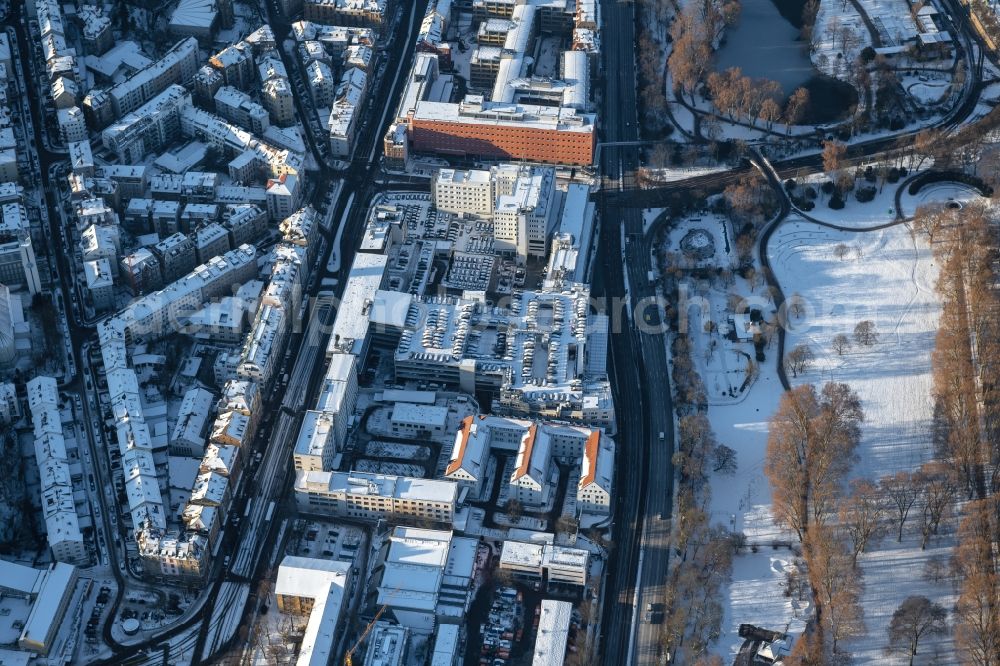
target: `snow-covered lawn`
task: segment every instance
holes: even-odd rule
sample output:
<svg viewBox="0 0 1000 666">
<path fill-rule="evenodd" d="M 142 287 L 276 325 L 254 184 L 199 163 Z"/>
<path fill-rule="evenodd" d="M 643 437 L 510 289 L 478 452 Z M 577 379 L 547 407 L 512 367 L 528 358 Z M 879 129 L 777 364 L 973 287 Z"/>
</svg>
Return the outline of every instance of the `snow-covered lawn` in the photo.
<svg viewBox="0 0 1000 666">
<path fill-rule="evenodd" d="M 807 304 L 802 318 L 790 317 L 785 349 L 808 343 L 817 357 L 811 369 L 791 383 L 837 381 L 849 383 L 862 399 L 866 414 L 858 471 L 859 476 L 877 476 L 923 462 L 930 453 L 929 429 L 932 410 L 930 364 L 940 303 L 933 287 L 938 272 L 929 248 L 922 239 L 915 240 L 905 225 L 864 233 L 834 231 L 806 222 L 787 222 L 772 236 L 769 254 L 776 277 L 790 296 L 797 292 Z M 851 337 L 856 322 L 874 320 L 880 339 L 871 349 L 856 344 L 841 357 L 831 349 L 831 339 L 841 332 Z M 834 249 L 841 242 L 856 250 L 842 260 L 835 256 Z"/>
<path fill-rule="evenodd" d="M 772 549 L 772 541 L 791 541 L 791 536 L 773 523 L 770 512 L 771 490 L 764 472 L 764 463 L 769 417 L 776 410 L 782 391 L 773 363 L 763 364 L 759 377 L 742 402 L 725 406 L 710 406 L 708 411 L 717 439 L 737 451 L 738 467 L 734 476 L 712 476 L 711 522 L 744 532 L 750 544 L 757 544 L 757 553 L 748 548 L 735 556 L 731 583 L 724 587 L 722 637 L 713 650 L 731 661 L 743 642 L 737 633 L 740 623 L 750 623 L 796 635 L 801 633 L 810 614 L 807 601 L 799 599 L 797 595 L 785 596 L 787 572 L 794 568 L 795 555 L 786 548 Z"/>
<path fill-rule="evenodd" d="M 901 85 L 915 100 L 922 104 L 936 104 L 942 102 L 951 90 L 951 84 L 949 78 L 950 74 L 946 72 L 931 77 L 924 73 L 917 76 L 905 75 L 900 77 Z"/>
<path fill-rule="evenodd" d="M 906 225 L 862 233 L 829 230 L 807 222 L 788 222 L 772 236 L 769 254 L 776 277 L 789 293 L 795 291 L 806 300 L 806 314 L 790 321 L 786 349 L 807 343 L 817 356 L 812 368 L 791 383 L 847 382 L 861 397 L 866 416 L 854 476 L 873 479 L 902 470 L 912 471 L 931 458 L 933 451 L 930 435 L 933 406 L 930 363 L 941 305 L 934 288 L 938 270 L 926 241 L 913 237 Z M 861 663 L 894 663 L 884 652 L 887 626 L 895 609 L 907 595 L 919 592 L 950 608 L 955 600 L 950 586 L 929 584 L 922 575 L 928 558 L 935 554 L 947 556 L 950 544 L 946 536 L 922 552 L 913 520 L 900 543 L 889 537 L 860 559 L 866 586 L 862 601 L 867 633 L 844 646 Z M 851 337 L 855 323 L 867 319 L 875 321 L 880 339 L 871 349 L 855 345 L 841 357 L 831 350 L 831 339 L 840 332 Z M 933 660 L 934 653 L 950 654 L 950 637 L 943 637 L 921 650 L 921 658 Z M 834 249 L 840 242 L 858 250 L 842 260 L 835 256 Z"/>
<path fill-rule="evenodd" d="M 829 196 L 820 191 L 815 203 L 815 208 L 807 213 L 809 217 L 828 223 L 850 228 L 867 229 L 892 222 L 895 216 L 895 195 L 897 184 L 886 183 L 876 194 L 874 200 L 867 202 L 859 202 L 852 192 L 844 197 L 845 207 L 839 210 L 829 208 Z M 799 186 L 801 188 L 810 185 L 818 190 L 826 177 L 809 181 Z M 871 186 L 879 187 L 878 183 L 873 184 L 859 180 L 858 187 Z"/>
<path fill-rule="evenodd" d="M 790 320 L 785 349 L 805 342 L 817 356 L 811 367 L 791 383 L 847 382 L 861 397 L 866 416 L 853 477 L 876 479 L 901 470 L 913 471 L 933 456 L 930 435 L 933 404 L 930 360 L 941 306 L 934 287 L 939 271 L 925 238 L 912 235 L 907 223 L 872 231 L 832 230 L 794 216 L 785 221 L 770 240 L 768 253 L 775 276 L 788 296 L 799 294 L 806 303 L 804 315 Z M 719 441 L 737 450 L 738 468 L 734 476 L 715 475 L 712 479 L 711 521 L 744 533 L 757 552 L 747 548 L 735 557 L 732 582 L 724 589 L 722 637 L 712 650 L 730 660 L 743 642 L 736 633 L 741 622 L 799 634 L 811 613 L 807 598 L 788 588 L 788 572 L 796 570 L 796 555 L 783 545 L 795 539 L 772 521 L 770 489 L 764 470 L 768 423 L 782 395 L 772 345 L 756 381 L 739 400 L 722 405 L 713 400 L 707 412 Z M 902 656 L 885 654 L 887 625 L 901 601 L 911 594 L 924 594 L 951 611 L 956 595 L 950 582 L 930 582 L 925 575 L 926 563 L 934 557 L 946 562 L 954 544 L 954 523 L 950 523 L 921 551 L 916 519 L 912 514 L 899 544 L 891 534 L 860 557 L 865 586 L 862 601 L 867 631 L 843 646 L 859 664 L 906 664 Z M 892 222 L 895 185 L 887 185 L 872 203 L 861 204 L 852 198 L 843 211 L 830 210 L 822 200 L 811 214 L 822 221 L 863 229 Z M 903 213 L 909 216 L 920 203 L 954 201 L 963 206 L 978 197 L 969 187 L 953 184 L 937 184 L 902 198 Z M 950 635 L 923 640 L 915 664 L 946 664 L 954 649 Z M 856 322 L 873 319 L 881 337 L 872 348 L 858 348 L 852 335 Z M 832 338 L 841 332 L 852 338 L 852 349 L 839 357 L 831 347 Z M 711 362 L 698 352 L 694 356 L 711 395 L 713 390 Z M 670 235 L 671 248 L 690 228 L 706 226 L 700 221 L 687 220 Z M 833 250 L 842 243 L 852 250 L 841 260 Z M 745 293 L 749 287 L 739 279 L 733 289 Z M 721 318 L 713 299 L 713 319 Z M 773 308 L 763 308 L 768 319 Z"/>
<path fill-rule="evenodd" d="M 910 195 L 907 191 L 901 198 L 901 206 L 903 214 L 908 217 L 913 215 L 917 207 L 926 204 L 955 202 L 951 205 L 963 206 L 974 201 L 984 201 L 976 190 L 966 185 L 955 183 L 937 183 L 923 187 L 916 195 Z"/>
<path fill-rule="evenodd" d="M 813 29 L 810 55 L 813 63 L 821 72 L 845 81 L 850 68 L 857 59 L 858 54 L 867 46 L 871 46 L 871 38 L 862 18 L 852 4 L 844 0 L 821 0 Z M 847 30 L 855 35 L 848 49 L 844 49 L 842 37 Z"/>
<path fill-rule="evenodd" d="M 751 342 L 731 342 L 720 333 L 698 335 L 708 318 L 722 330 L 728 325 L 727 294 L 739 294 L 770 319 L 774 308 L 767 299 L 762 284 L 753 289 L 746 280 L 736 276 L 732 284 L 684 281 L 691 307 L 686 312 L 693 345 L 692 357 L 705 384 L 710 403 L 708 414 L 719 442 L 732 447 L 737 455 L 737 470 L 733 476 L 714 475 L 711 481 L 712 490 L 710 522 L 745 532 L 749 544 L 757 544 L 757 553 L 748 547 L 735 557 L 732 582 L 724 587 L 722 637 L 713 650 L 729 658 L 737 653 L 742 642 L 737 633 L 739 624 L 748 622 L 796 634 L 800 633 L 809 614 L 808 601 L 784 593 L 788 572 L 794 568 L 795 555 L 786 547 L 772 548 L 774 542 L 789 542 L 792 537 L 772 522 L 769 509 L 771 492 L 763 469 L 767 435 L 767 421 L 776 408 L 782 392 L 773 357 L 776 344 L 765 350 L 769 360 L 760 365 L 756 379 L 741 391 L 746 377 L 746 359 L 755 353 Z M 729 267 L 737 254 L 726 236 L 732 232 L 724 218 L 710 213 L 700 213 L 680 222 L 667 236 L 667 250 L 680 254 L 681 239 L 696 228 L 711 234 L 715 249 L 714 259 L 697 263 Z M 713 353 L 706 352 L 712 341 L 716 345 Z"/>
</svg>

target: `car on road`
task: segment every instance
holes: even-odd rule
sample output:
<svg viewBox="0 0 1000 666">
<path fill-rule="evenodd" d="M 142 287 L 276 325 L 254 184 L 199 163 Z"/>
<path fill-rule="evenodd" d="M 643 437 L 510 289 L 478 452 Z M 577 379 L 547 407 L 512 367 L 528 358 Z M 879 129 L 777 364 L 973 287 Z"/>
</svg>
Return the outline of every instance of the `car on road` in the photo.
<svg viewBox="0 0 1000 666">
<path fill-rule="evenodd" d="M 661 603 L 647 603 L 645 618 L 646 622 L 650 624 L 662 624 L 664 617 L 664 605 Z"/>
</svg>

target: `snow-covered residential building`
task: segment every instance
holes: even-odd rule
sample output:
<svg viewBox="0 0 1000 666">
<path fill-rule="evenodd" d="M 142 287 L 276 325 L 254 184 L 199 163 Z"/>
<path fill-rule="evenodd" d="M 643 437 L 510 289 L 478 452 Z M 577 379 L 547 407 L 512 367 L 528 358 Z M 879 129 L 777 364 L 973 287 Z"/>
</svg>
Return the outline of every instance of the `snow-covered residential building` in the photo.
<svg viewBox="0 0 1000 666">
<path fill-rule="evenodd" d="M 386 19 L 386 11 L 389 4 L 388 0 L 302 0 L 303 15 L 306 20 L 335 25 L 354 26 L 361 26 L 376 29 L 381 29 Z"/>
<path fill-rule="evenodd" d="M 276 125 L 285 126 L 293 124 L 295 120 L 294 94 L 290 82 L 283 76 L 273 76 L 264 81 L 262 89 L 264 105 L 269 111 L 271 119 Z"/>
<path fill-rule="evenodd" d="M 300 207 L 301 199 L 301 184 L 299 178 L 292 173 L 268 180 L 266 192 L 268 213 L 272 220 L 283 220 L 289 217 Z"/>
<path fill-rule="evenodd" d="M 115 302 L 114 289 L 114 275 L 108 258 L 100 258 L 95 260 L 85 261 L 83 265 L 86 286 L 89 299 L 95 311 L 104 312 L 114 307 Z"/>
<path fill-rule="evenodd" d="M 306 66 L 306 78 L 310 88 L 315 106 L 319 108 L 324 108 L 332 104 L 336 90 L 337 84 L 329 65 L 319 60 L 314 60 Z"/>
<path fill-rule="evenodd" d="M 549 500 L 551 488 L 548 482 L 551 471 L 551 441 L 547 431 L 539 428 L 537 424 L 532 424 L 524 434 L 515 461 L 515 468 L 509 480 L 510 488 L 510 496 L 525 505 L 534 507 L 545 506 Z"/>
<path fill-rule="evenodd" d="M 178 138 L 180 131 L 180 115 L 183 108 L 191 103 L 191 97 L 185 88 L 179 85 L 171 85 L 134 111 L 127 114 L 104 129 L 101 135 L 103 146 L 118 155 L 121 162 L 127 164 L 139 164 L 147 154 L 158 151 Z"/>
<path fill-rule="evenodd" d="M 256 81 L 257 70 L 254 61 L 254 55 L 252 47 L 246 40 L 228 46 L 209 58 L 207 65 L 220 73 L 222 77 L 222 81 L 225 86 L 230 86 L 242 91 L 250 89 Z"/>
<path fill-rule="evenodd" d="M 230 410 L 221 412 L 213 423 L 210 439 L 212 443 L 228 446 L 242 447 L 249 444 L 252 433 L 252 421 L 250 416 L 239 411 Z"/>
<path fill-rule="evenodd" d="M 58 561 L 81 566 L 89 564 L 89 556 L 81 529 L 74 496 L 74 488 L 60 410 L 60 401 L 57 381 L 51 377 L 39 376 L 29 381 L 26 386 L 34 431 L 34 451 L 39 474 L 41 511 L 44 519 L 48 543 L 54 559 Z"/>
<path fill-rule="evenodd" d="M 17 397 L 16 389 L 13 383 L 3 381 L 0 385 L 0 424 L 9 425 L 19 420 L 22 414 L 20 402 Z"/>
<path fill-rule="evenodd" d="M 109 89 L 108 94 L 116 117 L 120 117 L 136 109 L 172 84 L 187 84 L 197 71 L 198 45 L 195 39 L 189 38 L 179 42 L 166 53 L 161 59 L 127 79 Z"/>
<path fill-rule="evenodd" d="M 264 133 L 270 126 L 270 120 L 267 109 L 257 103 L 247 94 L 232 86 L 222 86 L 214 95 L 216 113 L 225 118 L 259 135 Z"/>
<path fill-rule="evenodd" d="M 80 250 L 84 261 L 95 261 L 101 259 L 107 259 L 111 265 L 111 272 L 114 277 L 118 276 L 117 265 L 117 257 L 120 252 L 120 234 L 117 226 L 99 225 L 92 224 L 81 233 Z"/>
<path fill-rule="evenodd" d="M 274 380 L 289 327 L 289 319 L 283 308 L 264 304 L 259 310 L 250 332 L 244 344 L 237 370 L 239 378 L 252 380 L 265 387 L 270 387 Z"/>
<path fill-rule="evenodd" d="M 579 512 L 587 514 L 606 515 L 610 514 L 614 475 L 615 445 L 612 439 L 598 430 L 594 430 L 587 439 L 582 458 L 581 475 L 577 485 L 577 504 Z"/>
<path fill-rule="evenodd" d="M 194 457 L 200 457 L 204 455 L 205 445 L 205 436 L 208 428 L 210 412 L 215 401 L 213 394 L 202 388 L 193 388 L 186 393 L 181 403 L 176 422 L 170 439 L 169 450 L 171 455 Z"/>
<path fill-rule="evenodd" d="M 489 450 L 490 428 L 484 426 L 482 417 L 469 416 L 464 419 L 455 439 L 450 459 L 445 472 L 445 478 L 456 482 L 462 487 L 467 487 L 474 498 L 480 494 L 486 475 Z"/>
<path fill-rule="evenodd" d="M 88 140 L 88 133 L 86 121 L 83 112 L 79 107 L 73 106 L 73 107 L 57 109 L 57 119 L 60 135 L 64 143 Z"/>
<path fill-rule="evenodd" d="M 363 70 L 356 68 L 351 68 L 344 73 L 337 89 L 328 122 L 330 137 L 331 151 L 338 157 L 351 157 L 360 121 L 361 107 L 364 103 L 367 90 L 367 77 Z"/>
<path fill-rule="evenodd" d="M 262 403 L 259 386 L 256 382 L 244 380 L 232 380 L 225 383 L 218 404 L 218 409 L 220 416 L 227 412 L 238 412 L 248 418 L 247 429 L 251 436 L 255 433 L 261 417 L 261 407 Z"/>
</svg>

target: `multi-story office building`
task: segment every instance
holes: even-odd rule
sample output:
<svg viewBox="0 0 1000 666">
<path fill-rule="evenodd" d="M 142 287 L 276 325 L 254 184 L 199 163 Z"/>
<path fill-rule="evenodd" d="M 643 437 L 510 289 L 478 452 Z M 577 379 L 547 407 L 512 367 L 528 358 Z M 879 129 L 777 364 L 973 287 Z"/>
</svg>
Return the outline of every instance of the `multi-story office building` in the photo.
<svg viewBox="0 0 1000 666">
<path fill-rule="evenodd" d="M 528 258 L 545 258 L 548 253 L 548 239 L 554 225 L 557 209 L 555 205 L 555 173 L 552 167 L 518 167 L 511 165 L 505 165 L 493 171 L 497 195 L 493 212 L 494 234 L 498 252 L 514 254 L 520 263 L 526 262 Z"/>
<path fill-rule="evenodd" d="M 385 614 L 417 634 L 431 634 L 437 626 L 464 624 L 469 605 L 478 543 L 476 539 L 456 536 L 449 530 L 436 530 L 398 526 L 393 529 L 378 590 L 377 604 L 386 609 Z"/>
<path fill-rule="evenodd" d="M 331 358 L 315 409 L 307 412 L 300 429 L 293 453 L 295 469 L 306 471 L 328 471 L 333 469 L 336 456 L 344 450 L 350 421 L 356 404 L 358 387 L 355 357 L 350 354 L 336 354 Z"/>
<path fill-rule="evenodd" d="M 408 125 L 410 145 L 417 152 L 454 156 L 584 166 L 593 164 L 596 141 L 596 116 L 578 112 L 572 108 L 489 102 L 478 96 L 469 95 L 459 104 L 425 101 L 418 102 Z"/>
<path fill-rule="evenodd" d="M 345 608 L 350 606 L 346 591 L 353 588 L 350 562 L 292 556 L 286 556 L 280 564 L 274 589 L 279 610 L 284 613 L 308 616 L 297 661 L 299 665 L 328 664 L 333 661 L 338 639 L 344 633 L 343 620 Z"/>
<path fill-rule="evenodd" d="M 499 565 L 500 569 L 511 572 L 514 576 L 524 581 L 542 584 L 581 587 L 586 584 L 589 553 L 585 550 L 560 546 L 549 543 L 508 540 L 504 542 Z"/>
<path fill-rule="evenodd" d="M 486 217 L 492 216 L 495 202 L 494 181 L 489 170 L 467 170 L 441 169 L 435 175 L 432 181 L 431 191 L 433 206 L 439 210 L 456 214 Z"/>
<path fill-rule="evenodd" d="M 373 521 L 385 518 L 401 522 L 416 521 L 449 524 L 453 521 L 457 500 L 457 484 L 450 481 L 442 481 L 357 472 L 297 471 L 295 483 L 296 502 L 302 512 Z"/>
<path fill-rule="evenodd" d="M 517 304 L 509 309 L 489 307 L 478 301 L 436 296 L 412 300 L 393 360 L 398 379 L 443 383 L 473 394 L 484 391 L 494 393 L 494 414 L 574 421 L 589 425 L 612 427 L 614 423 L 613 403 L 606 371 L 607 317 L 589 313 L 589 288 L 581 284 L 560 284 L 538 291 L 523 291 Z M 493 336 L 502 331 L 503 349 L 470 348 L 469 330 L 475 330 L 478 336 Z M 356 349 L 368 341 L 367 336 L 352 344 Z M 543 329 L 547 345 L 540 344 Z M 539 353 L 544 357 L 536 363 Z"/>
</svg>

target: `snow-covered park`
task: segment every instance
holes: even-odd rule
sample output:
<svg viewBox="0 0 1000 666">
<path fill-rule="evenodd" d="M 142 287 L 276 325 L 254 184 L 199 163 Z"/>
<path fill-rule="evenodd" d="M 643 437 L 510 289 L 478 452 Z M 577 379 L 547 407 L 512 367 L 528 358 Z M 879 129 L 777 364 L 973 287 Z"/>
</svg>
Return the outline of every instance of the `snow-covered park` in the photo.
<svg viewBox="0 0 1000 666">
<path fill-rule="evenodd" d="M 851 199 L 846 209 L 834 212 L 823 203 L 809 214 L 820 221 L 852 228 L 835 230 L 792 214 L 773 233 L 766 249 L 775 277 L 789 299 L 795 294 L 804 305 L 801 313 L 789 314 L 785 351 L 806 343 L 816 357 L 807 369 L 789 382 L 822 384 L 831 381 L 848 383 L 861 399 L 866 417 L 852 477 L 876 480 L 901 470 L 912 472 L 932 457 L 931 424 L 933 409 L 931 362 L 941 305 L 934 286 L 939 271 L 925 236 L 913 234 L 907 222 L 895 223 L 894 186 L 887 186 L 875 201 L 862 204 Z M 764 469 L 769 421 L 783 393 L 776 371 L 778 361 L 772 344 L 754 382 L 738 401 L 714 400 L 713 367 L 704 354 L 697 361 L 711 399 L 708 413 L 718 440 L 738 451 L 736 476 L 716 475 L 712 480 L 712 521 L 744 533 L 748 546 L 734 559 L 733 580 L 725 591 L 722 637 L 713 650 L 731 660 L 742 643 L 736 632 L 742 622 L 796 634 L 801 632 L 811 612 L 807 593 L 800 593 L 789 574 L 797 569 L 793 535 L 774 524 L 770 513 L 771 491 Z M 923 594 L 950 610 L 956 598 L 952 583 L 928 581 L 924 567 L 931 558 L 946 561 L 953 545 L 954 524 L 948 526 L 922 550 L 914 518 L 899 543 L 890 534 L 859 558 L 865 585 L 861 605 L 864 610 L 865 632 L 844 646 L 859 664 L 907 663 L 904 657 L 885 653 L 888 623 L 901 601 L 911 594 Z M 939 203 L 962 206 L 979 196 L 968 187 L 941 183 L 901 197 L 902 214 L 909 217 L 920 204 Z M 915 663 L 942 664 L 953 651 L 951 635 L 926 638 Z M 872 347 L 856 344 L 851 333 L 861 320 L 874 321 L 879 339 Z M 839 355 L 830 343 L 838 333 L 851 337 L 851 347 Z M 673 242 L 691 228 L 704 226 L 702 222 L 684 221 L 672 234 Z M 735 286 L 750 295 L 755 291 L 738 278 Z"/>
</svg>

